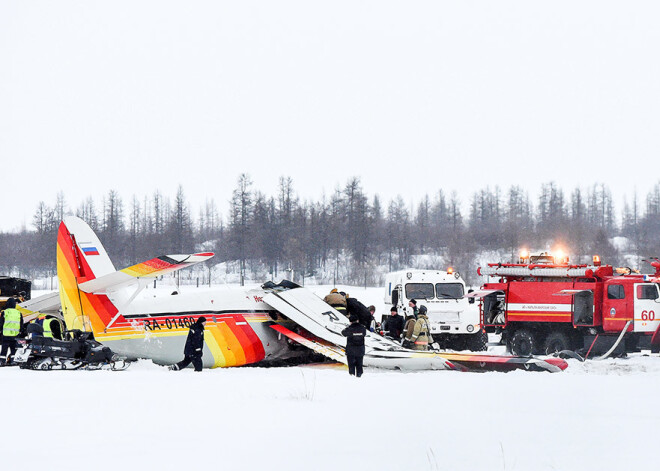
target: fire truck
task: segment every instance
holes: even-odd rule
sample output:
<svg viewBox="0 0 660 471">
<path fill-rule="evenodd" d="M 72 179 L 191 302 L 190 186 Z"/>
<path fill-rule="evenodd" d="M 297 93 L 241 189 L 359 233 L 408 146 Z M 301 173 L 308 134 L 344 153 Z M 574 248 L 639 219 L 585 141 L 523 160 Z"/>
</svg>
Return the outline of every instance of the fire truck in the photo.
<svg viewBox="0 0 660 471">
<path fill-rule="evenodd" d="M 500 333 L 510 352 L 517 355 L 548 354 L 568 350 L 580 352 L 585 358 L 599 355 L 622 354 L 643 349 L 657 351 L 660 344 L 660 260 L 654 259 L 649 261 L 655 269 L 655 275 L 642 275 L 628 268 L 618 268 L 608 265 L 602 265 L 598 256 L 594 256 L 592 265 L 569 264 L 568 257 L 557 260 L 546 253 L 534 258 L 526 254 L 516 263 L 494 263 L 477 269 L 478 275 L 490 277 L 480 290 L 467 296 L 480 299 L 480 315 L 486 331 Z"/>
</svg>

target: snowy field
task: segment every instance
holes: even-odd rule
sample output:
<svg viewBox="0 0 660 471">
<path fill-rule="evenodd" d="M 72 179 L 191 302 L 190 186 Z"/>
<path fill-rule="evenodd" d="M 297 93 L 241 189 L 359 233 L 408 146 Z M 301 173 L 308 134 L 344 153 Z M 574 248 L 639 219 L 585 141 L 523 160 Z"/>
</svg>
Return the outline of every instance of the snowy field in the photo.
<svg viewBox="0 0 660 471">
<path fill-rule="evenodd" d="M 4 437 L 0 444 L 3 470 L 50 464 L 47 469 L 223 469 L 333 470 L 344 469 L 387 470 L 566 470 L 653 469 L 655 449 L 652 443 L 660 418 L 654 398 L 660 387 L 660 357 L 641 357 L 583 364 L 572 361 L 566 372 L 553 374 L 523 372 L 474 374 L 451 372 L 404 373 L 367 370 L 362 379 L 351 378 L 343 369 L 333 367 L 243 368 L 172 372 L 143 360 L 123 372 L 27 371 L 16 368 L 0 368 L 4 406 L 2 416 Z"/>
<path fill-rule="evenodd" d="M 653 399 L 660 388 L 660 357 L 637 354 L 624 359 L 582 363 L 570 360 L 568 369 L 560 373 L 463 373 L 444 371 L 407 373 L 368 369 L 362 379 L 351 378 L 343 367 L 324 365 L 269 369 L 253 367 L 173 372 L 143 359 L 123 372 L 95 371 L 30 371 L 0 367 L 3 411 L 1 417 L 5 437 L 0 442 L 1 469 L 42 466 L 48 469 L 85 470 L 149 469 L 288 470 L 566 470 L 653 469 L 655 451 L 652 443 L 660 418 Z M 380 289 L 346 288 L 365 303 L 385 310 Z M 329 287 L 311 287 L 320 296 L 328 292 Z"/>
</svg>

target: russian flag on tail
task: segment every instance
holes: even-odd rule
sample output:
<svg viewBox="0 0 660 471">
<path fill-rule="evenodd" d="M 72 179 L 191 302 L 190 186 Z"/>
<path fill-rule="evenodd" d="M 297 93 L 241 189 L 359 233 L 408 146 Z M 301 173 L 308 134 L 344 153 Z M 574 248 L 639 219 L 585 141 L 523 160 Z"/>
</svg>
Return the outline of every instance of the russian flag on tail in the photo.
<svg viewBox="0 0 660 471">
<path fill-rule="evenodd" d="M 99 252 L 96 247 L 84 247 L 86 248 L 82 248 L 84 254 L 89 256 L 94 255 L 100 255 Z"/>
</svg>

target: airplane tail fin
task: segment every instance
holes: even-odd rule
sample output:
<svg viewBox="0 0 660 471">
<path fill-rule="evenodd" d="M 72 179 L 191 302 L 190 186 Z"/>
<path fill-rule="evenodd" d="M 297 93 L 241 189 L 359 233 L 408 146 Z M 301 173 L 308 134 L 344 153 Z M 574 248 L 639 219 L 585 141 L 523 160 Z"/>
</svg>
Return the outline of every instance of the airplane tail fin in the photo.
<svg viewBox="0 0 660 471">
<path fill-rule="evenodd" d="M 57 245 L 57 268 L 60 291 L 60 297 L 64 318 L 68 328 L 92 331 L 95 335 L 101 331 L 106 332 L 116 322 L 124 321 L 120 315 L 138 293 L 146 284 L 140 280 L 154 278 L 210 259 L 215 254 L 207 253 L 165 255 L 116 271 L 107 253 L 95 233 L 82 219 L 75 217 L 67 217 L 60 223 Z"/>
<path fill-rule="evenodd" d="M 86 293 L 79 289 L 80 284 L 114 272 L 115 268 L 108 255 L 95 233 L 83 220 L 77 217 L 67 217 L 61 223 L 58 230 L 57 247 L 57 271 L 62 309 L 67 328 L 96 332 L 102 330 L 114 317 L 119 311 L 106 295 Z"/>
</svg>

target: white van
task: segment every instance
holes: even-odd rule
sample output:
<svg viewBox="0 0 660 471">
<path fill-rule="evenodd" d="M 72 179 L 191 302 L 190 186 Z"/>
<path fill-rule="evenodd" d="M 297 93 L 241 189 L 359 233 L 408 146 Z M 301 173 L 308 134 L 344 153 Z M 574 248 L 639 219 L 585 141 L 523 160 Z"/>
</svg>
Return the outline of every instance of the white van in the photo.
<svg viewBox="0 0 660 471">
<path fill-rule="evenodd" d="M 396 306 L 399 314 L 405 317 L 412 314 L 412 309 L 408 306 L 410 299 L 416 299 L 418 308 L 422 305 L 426 306 L 432 337 L 442 348 L 448 348 L 456 350 L 466 350 L 481 351 L 486 350 L 487 336 L 481 325 L 479 309 L 477 304 L 471 303 L 465 297 L 465 284 L 459 273 L 451 271 L 427 270 L 413 270 L 409 269 L 390 273 L 386 275 L 385 284 L 385 303 Z"/>
</svg>

